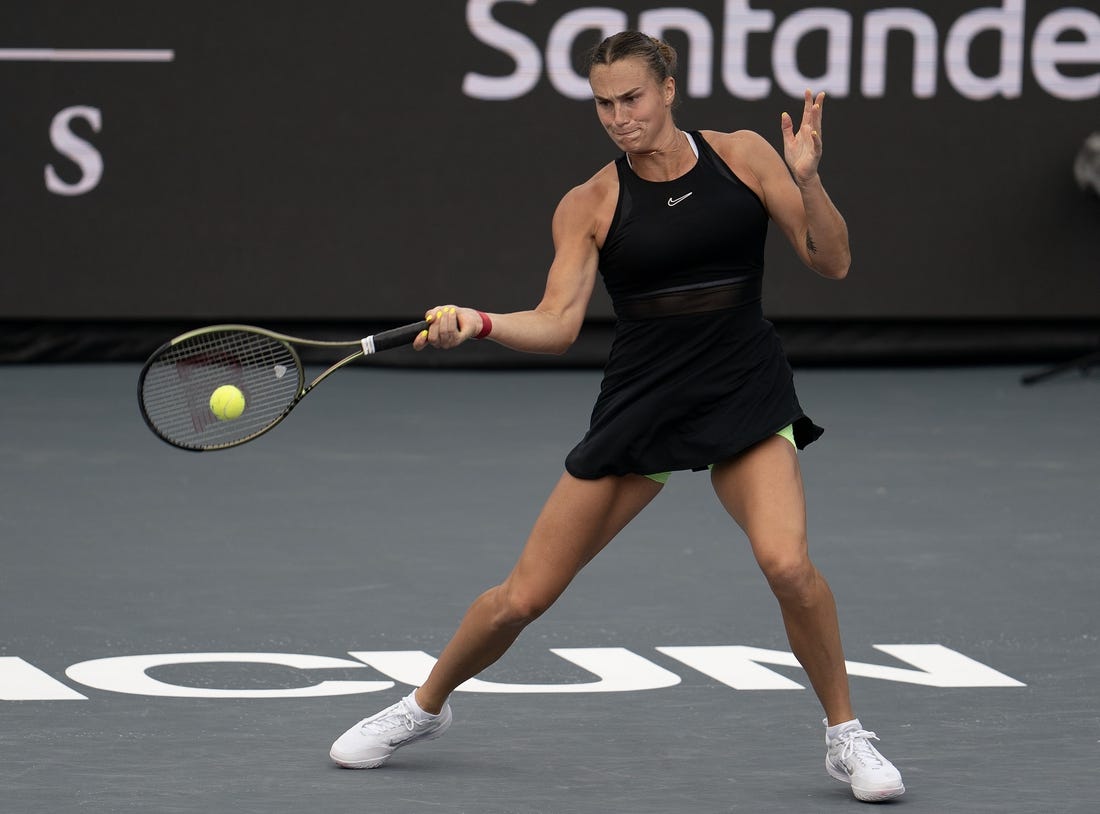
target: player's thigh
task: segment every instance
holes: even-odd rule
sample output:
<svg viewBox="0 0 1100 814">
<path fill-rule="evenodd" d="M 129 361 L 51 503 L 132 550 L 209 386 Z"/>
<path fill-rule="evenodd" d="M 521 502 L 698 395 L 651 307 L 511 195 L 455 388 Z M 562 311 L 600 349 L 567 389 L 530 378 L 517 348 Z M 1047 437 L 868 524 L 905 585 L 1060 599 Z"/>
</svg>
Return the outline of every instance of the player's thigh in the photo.
<svg viewBox="0 0 1100 814">
<path fill-rule="evenodd" d="M 661 490 L 662 486 L 651 479 L 635 475 L 582 480 L 565 473 L 546 502 L 519 558 L 506 583 L 513 589 L 534 592 L 552 601 L 582 568 L 604 548 Z"/>
<path fill-rule="evenodd" d="M 712 484 L 722 505 L 748 536 L 757 560 L 763 565 L 779 560 L 788 562 L 793 558 L 804 558 L 806 550 L 806 513 L 803 486 L 796 452 L 788 440 L 774 435 L 732 459 L 717 465 L 712 470 Z"/>
</svg>

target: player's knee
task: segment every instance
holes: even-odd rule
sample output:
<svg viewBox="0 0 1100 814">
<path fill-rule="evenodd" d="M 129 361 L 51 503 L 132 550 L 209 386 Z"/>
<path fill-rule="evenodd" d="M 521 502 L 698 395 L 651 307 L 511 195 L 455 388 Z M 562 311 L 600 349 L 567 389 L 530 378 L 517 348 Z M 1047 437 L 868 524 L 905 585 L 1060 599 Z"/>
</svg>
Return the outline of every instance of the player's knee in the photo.
<svg viewBox="0 0 1100 814">
<path fill-rule="evenodd" d="M 783 601 L 805 602 L 812 596 L 817 576 L 817 572 L 806 553 L 797 553 L 772 555 L 760 558 L 760 566 L 774 594 Z"/>
<path fill-rule="evenodd" d="M 556 597 L 536 589 L 506 584 L 498 586 L 495 619 L 495 623 L 501 627 L 523 627 L 536 619 L 548 610 Z"/>
</svg>

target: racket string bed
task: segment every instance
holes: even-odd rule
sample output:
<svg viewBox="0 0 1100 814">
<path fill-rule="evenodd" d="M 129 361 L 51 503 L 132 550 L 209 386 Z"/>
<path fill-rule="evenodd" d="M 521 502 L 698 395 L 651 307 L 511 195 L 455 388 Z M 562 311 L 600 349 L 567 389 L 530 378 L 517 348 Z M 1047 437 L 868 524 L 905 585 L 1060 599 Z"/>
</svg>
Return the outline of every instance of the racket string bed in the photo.
<svg viewBox="0 0 1100 814">
<path fill-rule="evenodd" d="M 143 368 L 138 382 L 139 408 L 148 426 L 160 438 L 173 446 L 194 451 L 226 449 L 253 439 L 277 425 L 307 393 L 335 371 L 366 355 L 414 343 L 415 338 L 430 326 L 425 319 L 352 341 L 313 340 L 298 338 L 247 325 L 231 324 L 208 326 L 176 337 L 153 353 Z M 355 351 L 334 362 L 307 386 L 296 346 Z"/>
<path fill-rule="evenodd" d="M 142 401 L 149 420 L 158 433 L 180 446 L 201 449 L 234 444 L 263 430 L 275 422 L 293 406 L 302 389 L 301 365 L 295 352 L 281 340 L 258 333 L 228 330 L 197 335 L 172 344 L 147 368 L 142 385 Z M 236 386 L 244 396 L 245 406 L 241 416 L 227 421 L 219 420 L 210 409 L 209 400 L 215 389 L 226 384 Z"/>
</svg>

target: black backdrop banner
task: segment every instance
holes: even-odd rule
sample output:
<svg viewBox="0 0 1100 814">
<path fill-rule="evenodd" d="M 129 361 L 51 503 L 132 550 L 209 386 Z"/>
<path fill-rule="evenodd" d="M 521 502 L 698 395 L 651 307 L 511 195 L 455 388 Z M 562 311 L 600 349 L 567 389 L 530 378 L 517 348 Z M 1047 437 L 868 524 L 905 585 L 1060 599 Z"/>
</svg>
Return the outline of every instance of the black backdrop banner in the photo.
<svg viewBox="0 0 1100 814">
<path fill-rule="evenodd" d="M 242 3 L 210 0 L 87 3 L 13 0 L 0 7 L 0 69 L 3 229 L 0 319 L 402 319 L 444 300 L 496 311 L 528 308 L 540 297 L 551 254 L 550 217 L 560 197 L 616 156 L 596 117 L 581 69 L 581 54 L 604 35 L 632 26 L 666 37 L 680 52 L 678 124 L 685 129 L 754 129 L 780 146 L 779 114 L 798 111 L 803 87 L 826 90 L 822 177 L 849 224 L 854 255 L 852 274 L 842 284 L 823 280 L 802 268 L 776 229 L 769 244 L 765 307 L 777 319 L 1091 318 L 1100 315 L 1100 203 L 1072 170 L 1084 142 L 1100 128 L 1100 8 L 1095 0 L 818 3 L 733 0 L 662 5 L 648 1 L 424 0 Z M 592 302 L 592 317 L 611 315 L 603 293 Z"/>
</svg>

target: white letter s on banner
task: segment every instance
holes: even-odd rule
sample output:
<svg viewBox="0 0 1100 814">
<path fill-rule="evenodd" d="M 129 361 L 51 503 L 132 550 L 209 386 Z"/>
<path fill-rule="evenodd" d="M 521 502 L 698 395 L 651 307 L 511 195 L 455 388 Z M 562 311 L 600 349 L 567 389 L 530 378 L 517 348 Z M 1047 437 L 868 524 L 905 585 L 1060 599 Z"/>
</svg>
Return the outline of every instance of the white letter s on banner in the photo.
<svg viewBox="0 0 1100 814">
<path fill-rule="evenodd" d="M 516 65 L 515 71 L 507 76 L 495 77 L 469 72 L 464 76 L 462 90 L 467 97 L 484 100 L 506 100 L 518 98 L 530 92 L 538 83 L 542 69 L 542 58 L 538 47 L 528 38 L 496 21 L 491 14 L 492 6 L 499 2 L 522 2 L 531 6 L 536 0 L 470 0 L 467 5 L 467 24 L 471 33 L 481 41 L 503 52 L 512 58 Z"/>
<path fill-rule="evenodd" d="M 101 154 L 88 142 L 74 134 L 68 127 L 73 118 L 82 118 L 89 122 L 94 132 L 98 133 L 102 127 L 101 113 L 98 108 L 83 106 L 73 106 L 60 111 L 53 119 L 50 129 L 50 140 L 56 150 L 74 162 L 80 169 L 82 174 L 80 180 L 73 184 L 68 184 L 58 176 L 52 165 L 48 164 L 45 169 L 46 189 L 55 194 L 69 196 L 81 195 L 91 191 L 99 184 L 103 173 L 103 162 Z"/>
</svg>

